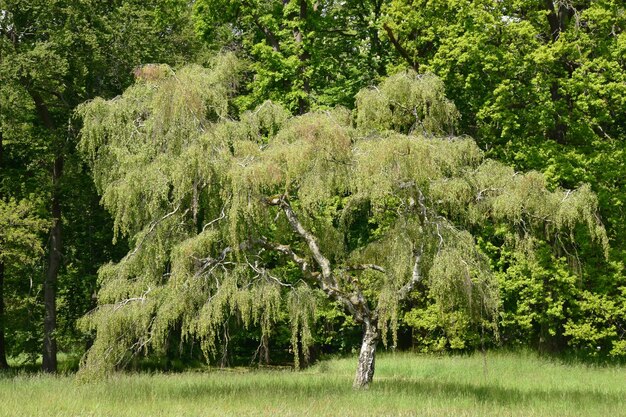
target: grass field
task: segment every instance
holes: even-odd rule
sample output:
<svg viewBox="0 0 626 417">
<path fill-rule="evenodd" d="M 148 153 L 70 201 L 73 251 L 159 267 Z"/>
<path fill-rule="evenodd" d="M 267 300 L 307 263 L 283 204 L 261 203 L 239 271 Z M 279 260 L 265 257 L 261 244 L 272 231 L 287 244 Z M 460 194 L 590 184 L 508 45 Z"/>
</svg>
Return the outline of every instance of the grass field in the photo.
<svg viewBox="0 0 626 417">
<path fill-rule="evenodd" d="M 472 416 L 626 416 L 626 367 L 596 367 L 581 365 L 568 365 L 527 354 L 501 354 L 487 354 L 485 368 L 482 354 L 469 357 L 441 357 L 406 354 L 382 355 L 378 359 L 374 385 L 367 391 L 358 392 L 351 389 L 355 359 L 328 360 L 302 372 L 283 370 L 250 371 L 244 370 L 215 370 L 174 374 L 121 374 L 105 381 L 93 383 L 78 383 L 73 376 L 9 375 L 0 376 L 0 416 L 239 416 L 260 415 L 283 416 L 361 416 L 365 415 Z"/>
</svg>

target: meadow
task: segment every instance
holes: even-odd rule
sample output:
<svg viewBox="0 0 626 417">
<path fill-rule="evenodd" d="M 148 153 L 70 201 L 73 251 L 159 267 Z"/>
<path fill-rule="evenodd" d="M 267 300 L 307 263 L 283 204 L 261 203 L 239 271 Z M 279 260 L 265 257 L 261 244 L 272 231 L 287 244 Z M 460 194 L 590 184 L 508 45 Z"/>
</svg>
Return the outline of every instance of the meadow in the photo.
<svg viewBox="0 0 626 417">
<path fill-rule="evenodd" d="M 377 367 L 373 385 L 366 391 L 354 391 L 351 386 L 356 358 L 331 359 L 299 372 L 283 369 L 252 370 L 248 369 L 208 369 L 169 374 L 159 373 L 134 373 L 119 374 L 102 381 L 86 383 L 77 381 L 74 375 L 55 376 L 23 373 L 0 374 L 0 415 L 5 416 L 358 416 L 577 416 L 626 416 L 626 367 L 573 364 L 538 357 L 532 354 L 490 353 L 486 355 L 460 356 L 437 356 L 402 353 L 381 355 L 377 361 Z"/>
</svg>

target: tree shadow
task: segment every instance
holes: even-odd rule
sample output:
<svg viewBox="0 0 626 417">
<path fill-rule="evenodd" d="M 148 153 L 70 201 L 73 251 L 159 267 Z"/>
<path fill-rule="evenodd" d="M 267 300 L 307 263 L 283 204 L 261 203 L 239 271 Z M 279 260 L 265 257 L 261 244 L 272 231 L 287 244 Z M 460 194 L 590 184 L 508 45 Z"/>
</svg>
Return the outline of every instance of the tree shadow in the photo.
<svg viewBox="0 0 626 417">
<path fill-rule="evenodd" d="M 587 405 L 595 403 L 604 404 L 616 404 L 623 403 L 625 398 L 623 394 L 599 392 L 591 388 L 587 390 L 552 387 L 548 388 L 539 388 L 523 389 L 499 386 L 494 384 L 477 385 L 469 383 L 452 382 L 423 379 L 390 379 L 378 380 L 371 388 L 376 391 L 389 392 L 407 394 L 417 394 L 429 396 L 448 397 L 452 398 L 461 396 L 471 398 L 480 403 L 507 406 L 519 405 L 520 406 L 541 403 L 562 403 Z"/>
<path fill-rule="evenodd" d="M 296 375 L 284 375 L 275 379 L 255 378 L 260 374 L 251 373 L 248 378 L 239 380 L 230 380 L 212 375 L 210 380 L 199 380 L 190 385 L 168 387 L 168 396 L 185 399 L 237 397 L 243 399 L 248 397 L 252 400 L 256 398 L 296 398 L 300 401 L 315 401 L 328 397 L 365 395 L 376 396 L 428 397 L 437 398 L 445 402 L 446 398 L 452 399 L 466 398 L 480 404 L 508 407 L 521 407 L 542 404 L 564 404 L 570 407 L 588 408 L 601 404 L 617 407 L 625 402 L 625 397 L 617 393 L 600 392 L 591 387 L 587 390 L 556 387 L 522 389 L 486 384 L 482 385 L 467 383 L 432 380 L 427 378 L 376 378 L 370 388 L 361 392 L 354 391 L 351 386 L 351 377 L 328 378 L 321 374 L 317 378 L 301 379 Z"/>
</svg>

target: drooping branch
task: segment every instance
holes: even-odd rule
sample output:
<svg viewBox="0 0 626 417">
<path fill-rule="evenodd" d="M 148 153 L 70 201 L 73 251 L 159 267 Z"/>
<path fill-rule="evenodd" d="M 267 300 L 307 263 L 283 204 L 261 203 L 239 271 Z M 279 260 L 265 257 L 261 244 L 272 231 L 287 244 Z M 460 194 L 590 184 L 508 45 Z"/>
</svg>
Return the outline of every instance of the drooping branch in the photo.
<svg viewBox="0 0 626 417">
<path fill-rule="evenodd" d="M 226 217 L 225 210 L 226 206 L 224 206 L 221 211 L 220 215 L 216 218 L 210 221 L 204 225 L 202 231 L 204 232 L 207 228 L 225 218 Z"/>
<path fill-rule="evenodd" d="M 137 297 L 128 298 L 120 301 L 114 304 L 113 307 L 113 311 L 116 311 L 128 304 L 134 302 L 139 302 L 143 303 L 147 300 L 147 295 L 152 291 L 151 287 L 148 287 L 146 291 L 143 292 L 141 296 Z"/>
<path fill-rule="evenodd" d="M 233 252 L 233 248 L 229 246 L 224 248 L 216 258 L 210 257 L 205 258 L 201 259 L 195 259 L 201 264 L 200 268 L 196 271 L 195 276 L 199 276 L 203 274 L 208 268 L 215 269 L 211 267 L 223 264 L 226 258 L 229 254 Z M 240 245 L 240 247 L 245 244 L 245 242 Z"/>
<path fill-rule="evenodd" d="M 145 242 L 149 235 L 151 235 L 159 224 L 164 221 L 178 212 L 180 208 L 180 203 L 174 210 L 166 214 L 162 217 L 156 221 L 152 222 L 148 230 L 136 246 L 134 250 L 128 254 L 125 258 L 130 258 L 136 254 L 141 248 Z"/>
<path fill-rule="evenodd" d="M 269 270 L 259 264 L 258 259 L 253 263 L 250 262 L 246 256 L 246 262 L 249 268 L 257 274 L 257 277 L 263 277 L 268 278 L 275 282 L 279 285 L 284 287 L 295 288 L 292 284 L 281 281 L 279 278 L 271 274 Z"/>
</svg>

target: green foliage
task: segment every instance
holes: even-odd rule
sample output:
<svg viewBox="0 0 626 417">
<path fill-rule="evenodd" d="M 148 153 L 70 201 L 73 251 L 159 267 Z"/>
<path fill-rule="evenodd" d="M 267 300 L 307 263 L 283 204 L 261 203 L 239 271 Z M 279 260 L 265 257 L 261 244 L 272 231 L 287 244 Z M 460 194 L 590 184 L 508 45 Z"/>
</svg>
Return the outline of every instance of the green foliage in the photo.
<svg viewBox="0 0 626 417">
<path fill-rule="evenodd" d="M 503 338 L 524 342 L 545 349 L 554 349 L 558 347 L 557 343 L 563 336 L 563 326 L 568 317 L 571 317 L 571 308 L 575 304 L 579 291 L 579 278 L 572 274 L 564 259 L 560 259 L 557 264 L 551 264 L 550 255 L 544 252 L 543 256 L 538 258 L 531 258 L 521 255 L 514 255 L 514 263 L 502 273 L 500 279 L 503 296 L 502 301 L 503 305 L 502 326 Z M 538 338 L 529 340 L 525 338 Z"/>
<path fill-rule="evenodd" d="M 425 289 L 443 317 L 456 315 L 467 324 L 492 320 L 498 305 L 498 288 L 487 259 L 470 232 L 487 224 L 507 228 L 511 237 L 502 245 L 518 253 L 534 254 L 533 238 L 558 236 L 557 248 L 568 248 L 580 234 L 593 237 L 602 247 L 607 245 L 605 232 L 596 215 L 596 199 L 586 186 L 572 192 L 548 189 L 537 173 L 519 174 L 486 158 L 471 138 L 438 137 L 450 128 L 457 110 L 441 93 L 441 83 L 434 76 L 418 77 L 408 72 L 387 80 L 379 90 L 394 117 L 391 125 L 379 127 L 371 121 L 381 97 L 371 92 L 360 94 L 355 127 L 348 111 L 342 108 L 290 117 L 281 107 L 268 102 L 236 119 L 228 114 L 240 66 L 232 55 L 218 56 L 209 68 L 190 66 L 174 72 L 168 67 L 147 66 L 138 71 L 137 83 L 113 101 L 97 99 L 78 108 L 83 121 L 80 148 L 91 167 L 105 207 L 113 214 L 117 234 L 128 236 L 133 248 L 122 260 L 100 269 L 99 307 L 83 320 L 84 327 L 98 332 L 84 364 L 85 375 L 112 371 L 132 354 L 162 352 L 177 328 L 184 343 L 200 340 L 207 358 L 219 353 L 223 327 L 234 319 L 245 329 L 258 328 L 266 338 L 286 307 L 289 316 L 296 367 L 314 340 L 311 324 L 320 296 L 339 302 L 357 323 L 377 325 L 386 344 L 388 334 L 396 345 L 401 304 L 413 290 Z M 413 128 L 416 117 L 422 128 Z"/>
<path fill-rule="evenodd" d="M 41 313 L 38 307 L 37 290 L 38 284 L 33 282 L 33 275 L 40 271 L 38 267 L 44 251 L 42 244 L 42 236 L 49 226 L 48 222 L 40 217 L 34 197 L 29 200 L 16 201 L 12 199 L 4 200 L 0 199 L 0 262 L 3 268 L 3 288 L 0 292 L 3 296 L 2 302 L 5 307 L 0 318 L 0 324 L 7 337 L 8 344 L 5 348 L 9 355 L 21 355 L 20 359 L 25 361 L 32 360 L 37 356 L 32 354 L 38 346 L 38 337 L 40 333 L 35 327 L 36 320 L 41 318 Z"/>
<path fill-rule="evenodd" d="M 284 105 L 292 112 L 303 113 L 310 108 L 327 108 L 338 104 L 351 106 L 355 95 L 361 88 L 370 84 L 382 73 L 389 54 L 388 49 L 379 35 L 377 26 L 381 13 L 382 0 L 349 1 L 327 0 L 291 0 L 287 1 L 269 0 L 234 1 L 230 0 L 202 0 L 194 3 L 194 21 L 197 32 L 202 36 L 209 47 L 215 50 L 238 50 L 250 63 L 245 92 L 234 101 L 240 109 L 252 109 L 268 99 Z"/>
<path fill-rule="evenodd" d="M 43 250 L 40 239 L 40 235 L 48 226 L 48 222 L 40 218 L 33 211 L 33 205 L 26 200 L 17 201 L 13 200 L 4 201 L 0 199 L 0 262 L 12 265 L 28 264 L 35 261 L 43 254 Z"/>
<path fill-rule="evenodd" d="M 583 291 L 580 297 L 581 301 L 576 306 L 577 310 L 576 315 L 568 320 L 564 327 L 564 335 L 570 338 L 570 344 L 581 351 L 583 355 L 594 357 L 617 357 L 622 358 L 626 356 L 626 345 L 624 341 L 624 322 L 626 318 L 626 309 L 624 303 L 625 287 L 618 288 L 619 294 L 613 295 L 595 294 L 589 291 Z"/>
<path fill-rule="evenodd" d="M 58 281 L 59 339 L 62 349 L 82 349 L 84 341 L 73 322 L 93 307 L 98 265 L 121 259 L 126 237 L 137 251 L 122 272 L 114 268 L 112 275 L 169 276 L 177 242 L 192 239 L 213 219 L 224 218 L 208 227 L 218 235 L 201 236 L 182 258 L 247 244 L 251 231 L 307 252 L 287 221 L 258 200 L 285 194 L 305 227 L 313 232 L 346 284 L 356 276 L 365 284 L 364 294 L 379 305 L 383 338 L 396 335 L 397 309 L 413 308 L 416 334 L 427 328 L 449 337 L 441 345 L 475 346 L 476 317 L 443 309 L 433 291 L 440 281 L 423 280 L 425 296 L 399 303 L 392 286 L 377 271 L 342 271 L 342 266 L 382 258 L 392 249 L 394 265 L 384 269 L 395 277 L 406 276 L 413 251 L 421 248 L 419 230 L 393 244 L 386 238 L 404 227 L 419 229 L 415 223 L 401 223 L 403 209 L 418 202 L 415 188 L 423 193 L 447 239 L 464 241 L 462 248 L 424 246 L 445 265 L 470 256 L 466 270 L 431 265 L 439 276 L 468 276 L 482 284 L 479 271 L 487 263 L 455 229 L 467 229 L 490 259 L 503 295 L 503 343 L 529 343 L 553 350 L 572 346 L 592 356 L 623 356 L 625 251 L 624 126 L 626 36 L 624 2 L 612 0 L 590 2 L 505 0 L 445 1 L 400 0 L 182 1 L 6 0 L 0 18 L 0 123 L 4 148 L 0 186 L 2 203 L 30 201 L 29 213 L 42 220 L 54 194 L 61 201 L 64 253 Z M 27 262 L 10 262 L 5 284 L 8 349 L 14 354 L 27 345 L 31 353 L 39 351 L 40 335 L 43 252 L 27 245 L 20 250 Z M 71 118 L 77 104 L 101 95 L 90 105 L 92 137 L 82 143 L 81 153 L 93 153 L 97 189 L 114 221 L 115 246 L 110 244 L 110 218 L 100 207 L 89 174 L 73 151 L 80 122 Z M 298 265 L 275 253 L 259 262 L 281 280 L 294 286 L 303 275 Z M 196 58 L 209 66 L 228 67 L 209 74 L 189 67 L 174 74 L 169 66 L 143 65 L 154 61 L 176 66 Z M 203 49 L 235 51 L 244 60 L 203 58 L 197 53 Z M 454 138 L 449 146 L 430 139 L 462 132 L 474 136 L 479 146 L 466 138 Z M 463 293 L 462 282 L 445 281 L 440 294 Z M 65 160 L 61 181 L 50 181 L 54 159 Z M 180 323 L 173 319 L 158 326 L 180 332 Z M 121 93 L 135 79 L 136 85 L 116 102 L 104 101 Z M 179 312 L 189 307 L 169 299 L 166 304 Z M 292 119 L 291 113 L 304 113 L 309 109 L 325 110 Z M 233 328 L 245 329 L 243 321 L 230 317 Z M 439 345 L 439 335 L 429 341 L 419 335 L 419 341 Z M 127 294 L 142 294 L 147 288 L 139 285 Z M 178 275 L 197 266 L 181 264 Z M 484 154 L 514 168 L 484 160 Z M 423 157 L 399 159 L 406 151 Z M 118 134 L 116 146 L 102 147 Z M 111 289 L 110 301 L 123 296 Z M 598 218 L 608 227 L 605 237 Z M 311 326 L 312 337 L 323 337 Z M 398 179 L 408 188 L 395 188 Z M 516 171 L 541 171 L 519 175 Z"/>
<path fill-rule="evenodd" d="M 357 121 L 359 128 L 367 130 L 393 130 L 404 133 L 415 132 L 415 133 L 440 135 L 453 134 L 459 115 L 453 103 L 446 98 L 443 83 L 439 78 L 430 74 L 419 75 L 412 71 L 399 73 L 384 80 L 379 87 L 369 90 L 362 90 L 356 97 L 356 105 L 359 109 Z"/>
<path fill-rule="evenodd" d="M 457 352 L 472 351 L 491 341 L 489 336 L 493 333 L 493 322 L 487 321 L 480 324 L 486 327 L 487 337 L 478 328 L 474 320 L 462 311 L 442 312 L 436 303 L 428 299 L 425 307 L 415 307 L 406 312 L 402 320 L 412 331 L 412 341 L 417 352 L 440 353 L 448 351 Z"/>
<path fill-rule="evenodd" d="M 589 183 L 589 189 L 566 197 L 578 199 L 583 207 L 590 203 L 587 197 L 592 190 L 597 196 L 597 210 L 607 228 L 607 236 L 612 248 L 608 253 L 606 244 L 594 245 L 594 234 L 578 237 L 576 245 L 557 250 L 551 260 L 542 259 L 542 274 L 562 276 L 559 258 L 565 256 L 583 278 L 569 294 L 571 309 L 566 313 L 569 320 L 587 322 L 575 311 L 582 311 L 587 303 L 581 292 L 584 288 L 596 297 L 622 303 L 619 289 L 624 279 L 624 185 L 624 122 L 622 109 L 626 95 L 624 52 L 625 9 L 622 1 L 581 2 L 577 1 L 445 1 L 437 2 L 394 0 L 386 3 L 383 14 L 387 35 L 395 37 L 396 64 L 392 70 L 409 67 L 433 72 L 442 78 L 447 95 L 458 105 L 460 115 L 459 130 L 471 134 L 490 157 L 511 165 L 517 170 L 535 170 L 543 172 L 534 181 L 543 182 L 552 190 L 559 186 L 570 189 Z M 532 328 L 518 328 L 518 341 L 543 338 L 536 322 Z M 524 209 L 519 200 L 506 198 L 501 209 L 509 211 L 512 220 Z M 548 238 L 533 244 L 554 246 L 561 237 L 548 230 Z M 500 247 L 504 237 L 482 234 L 482 238 Z M 494 252 L 493 262 L 515 266 L 520 258 L 508 261 L 498 260 L 500 252 Z M 560 338 L 559 349 L 564 349 L 569 338 Z M 538 308 L 534 295 L 527 302 Z M 512 270 L 509 277 L 520 277 L 520 272 Z M 565 331 L 562 319 L 559 326 L 558 335 Z M 532 315 L 543 315 L 541 310 L 533 310 Z M 574 203 L 567 210 L 579 210 Z M 517 227 L 529 227 L 525 221 Z M 593 222 L 592 216 L 580 214 Z M 519 315 L 520 322 L 528 318 Z"/>
<path fill-rule="evenodd" d="M 119 258 L 124 245 L 111 245 L 110 220 L 100 205 L 89 174 L 75 152 L 76 135 L 79 129 L 73 117 L 74 108 L 83 101 L 97 96 L 114 97 L 132 82 L 134 68 L 149 61 L 179 63 L 196 53 L 198 45 L 189 22 L 190 8 L 187 2 L 177 0 L 145 3 L 133 0 L 102 2 L 87 0 L 6 0 L 0 6 L 0 102 L 0 130 L 3 135 L 3 157 L 1 162 L 0 191 L 2 199 L 30 200 L 38 217 L 54 221 L 63 230 L 52 251 L 59 254 L 59 269 L 48 288 L 57 289 L 58 325 L 55 333 L 61 349 L 83 351 L 87 340 L 75 329 L 75 320 L 94 307 L 92 296 L 96 289 L 96 271 L 102 263 Z M 41 328 L 43 314 L 42 283 L 46 268 L 41 251 L 29 250 L 30 264 L 8 270 L 5 284 L 8 309 L 7 347 L 11 354 L 25 353 L 34 358 L 41 352 Z M 53 200 L 59 203 L 61 214 L 43 213 L 54 205 Z M 45 246 L 45 237 L 40 235 L 40 246 Z M 27 352 L 23 349 L 25 340 L 29 340 Z"/>
</svg>

